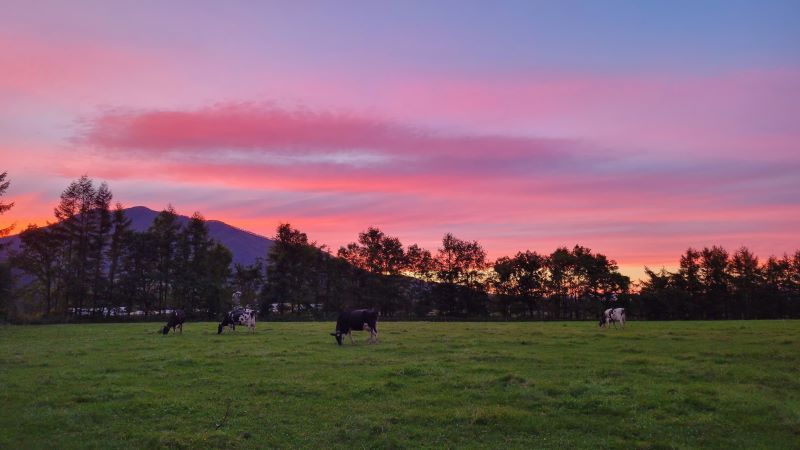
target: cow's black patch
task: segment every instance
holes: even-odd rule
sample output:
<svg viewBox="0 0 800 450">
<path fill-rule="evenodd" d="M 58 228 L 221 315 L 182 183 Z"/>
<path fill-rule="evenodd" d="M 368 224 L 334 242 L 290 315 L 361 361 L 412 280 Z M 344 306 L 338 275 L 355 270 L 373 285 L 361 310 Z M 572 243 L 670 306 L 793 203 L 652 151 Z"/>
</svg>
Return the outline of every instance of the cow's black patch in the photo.
<svg viewBox="0 0 800 450">
<path fill-rule="evenodd" d="M 166 325 L 163 327 L 162 332 L 165 335 L 169 333 L 170 328 L 173 329 L 173 333 L 175 331 L 176 327 L 180 328 L 182 334 L 182 326 L 185 321 L 186 316 L 184 310 L 175 310 L 170 317 Z"/>
</svg>

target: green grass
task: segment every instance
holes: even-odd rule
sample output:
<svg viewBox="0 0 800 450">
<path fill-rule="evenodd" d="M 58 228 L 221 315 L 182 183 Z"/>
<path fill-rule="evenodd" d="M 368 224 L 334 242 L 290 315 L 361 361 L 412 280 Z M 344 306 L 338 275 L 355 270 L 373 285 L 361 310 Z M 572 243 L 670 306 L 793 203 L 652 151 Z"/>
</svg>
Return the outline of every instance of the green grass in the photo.
<svg viewBox="0 0 800 450">
<path fill-rule="evenodd" d="M 751 322 L 631 322 L 626 330 L 599 330 L 595 323 L 379 323 L 382 343 L 368 346 L 365 333 L 356 333 L 357 344 L 338 347 L 329 335 L 334 323 L 259 323 L 257 333 L 216 334 L 216 323 L 187 323 L 183 335 L 164 337 L 156 333 L 159 324 L 109 324 L 0 327 L 0 448 L 283 447 L 325 448 L 474 447 L 511 448 L 771 448 L 800 448 L 800 321 Z"/>
</svg>

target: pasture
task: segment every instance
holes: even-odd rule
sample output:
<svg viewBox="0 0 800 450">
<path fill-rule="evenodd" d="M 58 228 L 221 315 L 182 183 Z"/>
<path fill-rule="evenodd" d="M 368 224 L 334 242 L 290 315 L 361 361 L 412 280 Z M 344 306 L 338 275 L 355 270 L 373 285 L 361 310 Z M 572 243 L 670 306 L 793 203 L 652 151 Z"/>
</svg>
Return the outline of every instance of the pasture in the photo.
<svg viewBox="0 0 800 450">
<path fill-rule="evenodd" d="M 680 448 L 798 448 L 800 444 L 800 321 L 751 321 L 747 322 L 629 322 L 627 330 L 600 330 L 594 322 L 548 323 L 450 323 L 380 322 L 380 345 L 367 345 L 365 333 L 354 333 L 358 343 L 337 347 L 331 335 L 334 323 L 260 323 L 254 336 L 243 330 L 217 336 L 215 323 L 186 323 L 183 335 L 158 335 L 161 324 L 103 324 L 0 327 L 0 448 L 146 448 L 150 447 L 227 448 L 293 447 L 308 448 Z"/>
</svg>

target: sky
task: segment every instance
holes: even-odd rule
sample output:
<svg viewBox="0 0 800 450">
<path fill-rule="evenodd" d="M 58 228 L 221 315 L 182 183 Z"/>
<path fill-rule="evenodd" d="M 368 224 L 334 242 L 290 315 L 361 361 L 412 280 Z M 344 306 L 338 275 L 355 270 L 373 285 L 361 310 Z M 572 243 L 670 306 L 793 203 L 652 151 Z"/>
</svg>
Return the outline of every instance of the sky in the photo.
<svg viewBox="0 0 800 450">
<path fill-rule="evenodd" d="M 623 273 L 638 279 L 645 267 L 673 269 L 685 248 L 721 245 L 731 250 L 745 245 L 762 258 L 800 250 L 800 2 L 794 1 L 353 1 L 0 1 L 0 169 L 12 183 L 3 201 L 15 201 L 15 207 L 0 218 L 0 226 L 47 223 L 63 189 L 82 174 L 106 183 L 125 207 L 143 205 L 159 211 L 171 203 L 179 213 L 204 215 L 269 237 L 285 221 L 335 250 L 370 226 L 435 251 L 445 233 L 482 243 L 491 259 L 530 249 L 546 254 L 560 246 L 584 245 L 617 261 Z"/>
</svg>

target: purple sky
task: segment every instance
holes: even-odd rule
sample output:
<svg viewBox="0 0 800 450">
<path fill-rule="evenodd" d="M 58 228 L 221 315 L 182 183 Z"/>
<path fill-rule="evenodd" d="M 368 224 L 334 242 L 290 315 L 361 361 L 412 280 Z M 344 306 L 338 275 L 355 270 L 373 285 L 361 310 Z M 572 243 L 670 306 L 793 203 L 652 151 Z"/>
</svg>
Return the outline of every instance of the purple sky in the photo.
<svg viewBox="0 0 800 450">
<path fill-rule="evenodd" d="M 464 2 L 5 2 L 0 24 L 0 171 L 8 171 L 15 209 L 0 218 L 0 225 L 48 221 L 61 189 L 83 173 L 109 183 L 119 202 L 161 209 L 171 202 L 182 214 L 201 213 L 268 236 L 284 220 L 335 248 L 355 239 L 358 232 L 373 224 L 404 241 L 435 249 L 444 232 L 483 243 L 492 258 L 527 249 L 549 252 L 559 245 L 583 244 L 618 261 L 625 273 L 638 277 L 644 265 L 672 267 L 687 246 L 725 245 L 730 250 L 745 244 L 762 257 L 800 249 L 800 4 L 796 2 Z"/>
</svg>

